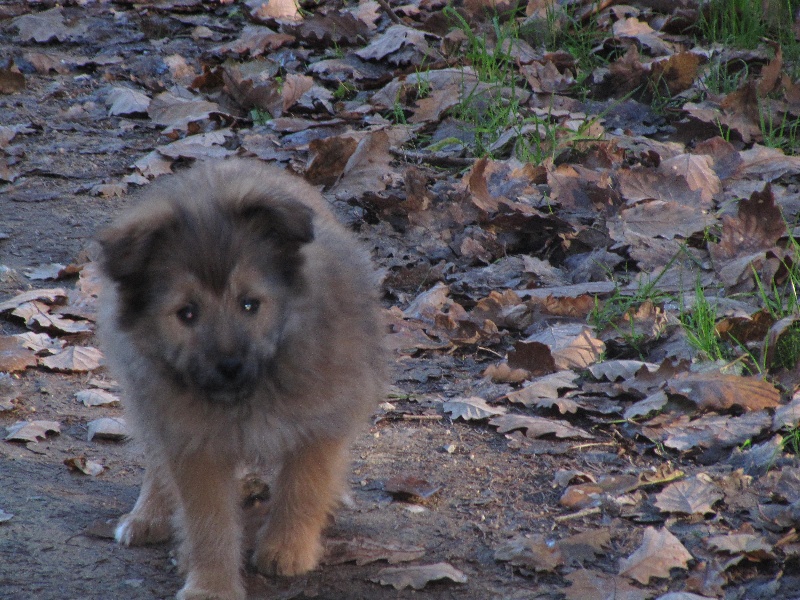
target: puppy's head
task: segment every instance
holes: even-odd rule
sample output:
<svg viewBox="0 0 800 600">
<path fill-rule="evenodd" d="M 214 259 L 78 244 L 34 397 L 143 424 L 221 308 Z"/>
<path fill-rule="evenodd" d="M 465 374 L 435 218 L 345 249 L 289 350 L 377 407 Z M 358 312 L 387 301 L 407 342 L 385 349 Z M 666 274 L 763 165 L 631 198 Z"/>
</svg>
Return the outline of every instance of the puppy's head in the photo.
<svg viewBox="0 0 800 600">
<path fill-rule="evenodd" d="M 247 397 L 271 365 L 280 342 L 287 304 L 303 292 L 303 246 L 313 240 L 313 211 L 297 199 L 271 195 L 269 189 L 205 177 L 192 178 L 190 173 L 153 188 L 144 203 L 100 234 L 102 272 L 116 285 L 118 303 L 116 327 L 128 331 L 138 350 L 155 361 L 174 380 L 214 402 L 233 402 Z"/>
</svg>

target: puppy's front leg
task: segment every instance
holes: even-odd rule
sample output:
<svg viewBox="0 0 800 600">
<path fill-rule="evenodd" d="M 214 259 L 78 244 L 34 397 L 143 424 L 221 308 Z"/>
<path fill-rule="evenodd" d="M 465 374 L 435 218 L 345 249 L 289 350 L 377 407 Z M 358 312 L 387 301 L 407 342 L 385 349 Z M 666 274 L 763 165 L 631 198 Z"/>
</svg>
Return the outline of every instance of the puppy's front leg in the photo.
<svg viewBox="0 0 800 600">
<path fill-rule="evenodd" d="M 172 518 L 175 510 L 176 496 L 175 487 L 168 469 L 152 460 L 152 456 L 148 455 L 146 468 L 142 485 L 139 496 L 131 512 L 121 518 L 115 531 L 115 540 L 124 545 L 138 545 L 163 542 L 171 538 L 172 528 Z"/>
<path fill-rule="evenodd" d="M 340 499 L 346 463 L 346 442 L 342 440 L 317 440 L 309 442 L 286 457 L 277 478 L 274 493 L 270 501 L 268 520 L 259 533 L 253 561 L 258 570 L 265 574 L 298 575 L 311 570 L 317 566 L 322 554 L 321 532 L 327 522 L 329 513 Z"/>
<path fill-rule="evenodd" d="M 209 453 L 197 453 L 172 466 L 180 500 L 179 530 L 182 537 L 180 549 L 179 563 L 187 578 L 184 586 L 178 594 L 178 600 L 241 600 L 246 598 L 240 571 L 242 560 L 242 536 L 238 501 L 239 488 L 236 482 L 234 465 Z"/>
</svg>

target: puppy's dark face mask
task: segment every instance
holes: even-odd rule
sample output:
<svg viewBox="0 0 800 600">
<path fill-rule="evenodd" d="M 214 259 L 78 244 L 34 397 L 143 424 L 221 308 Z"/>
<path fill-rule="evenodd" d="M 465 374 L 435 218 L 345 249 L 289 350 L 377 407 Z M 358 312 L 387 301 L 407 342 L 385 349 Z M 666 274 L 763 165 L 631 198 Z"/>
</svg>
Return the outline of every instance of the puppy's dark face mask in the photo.
<svg viewBox="0 0 800 600">
<path fill-rule="evenodd" d="M 102 270 L 118 286 L 118 327 L 129 332 L 142 353 L 175 382 L 210 402 L 228 404 L 247 399 L 268 371 L 280 346 L 288 301 L 303 294 L 303 246 L 313 240 L 312 210 L 298 201 L 275 201 L 266 196 L 187 209 L 185 204 L 165 202 L 127 223 L 106 230 L 100 239 L 103 250 Z"/>
</svg>

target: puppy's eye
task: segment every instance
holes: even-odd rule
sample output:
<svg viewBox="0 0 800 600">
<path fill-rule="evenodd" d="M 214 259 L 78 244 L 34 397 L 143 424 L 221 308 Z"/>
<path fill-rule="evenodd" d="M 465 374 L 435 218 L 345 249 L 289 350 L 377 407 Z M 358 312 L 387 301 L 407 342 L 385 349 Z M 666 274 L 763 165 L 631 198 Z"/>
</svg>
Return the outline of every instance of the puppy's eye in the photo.
<svg viewBox="0 0 800 600">
<path fill-rule="evenodd" d="M 191 303 L 179 309 L 176 313 L 177 316 L 180 321 L 187 325 L 192 324 L 197 320 L 198 316 L 198 308 L 195 304 Z"/>
<path fill-rule="evenodd" d="M 256 299 L 250 298 L 246 298 L 241 301 L 241 306 L 243 311 L 250 313 L 256 313 L 260 306 L 260 301 Z"/>
</svg>

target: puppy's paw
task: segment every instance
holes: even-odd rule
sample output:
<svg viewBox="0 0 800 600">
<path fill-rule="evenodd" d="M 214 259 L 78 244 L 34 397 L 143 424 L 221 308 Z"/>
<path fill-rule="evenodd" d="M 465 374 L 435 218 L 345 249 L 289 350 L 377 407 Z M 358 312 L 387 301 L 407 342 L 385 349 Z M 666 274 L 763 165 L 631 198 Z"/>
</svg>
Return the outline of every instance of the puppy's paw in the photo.
<svg viewBox="0 0 800 600">
<path fill-rule="evenodd" d="M 152 519 L 139 517 L 134 513 L 130 513 L 121 517 L 115 529 L 115 540 L 122 545 L 133 546 L 164 542 L 170 539 L 171 535 L 171 527 L 169 521 L 165 519 Z"/>
<path fill-rule="evenodd" d="M 222 592 L 223 593 L 199 589 L 194 587 L 189 588 L 188 583 L 184 588 L 179 591 L 176 597 L 177 600 L 245 600 L 245 592 L 236 590 L 228 593 Z"/>
<path fill-rule="evenodd" d="M 310 538 L 299 534 L 295 539 L 288 541 L 284 540 L 278 541 L 267 538 L 262 540 L 253 556 L 253 565 L 263 574 L 271 575 L 294 576 L 304 574 L 316 568 L 323 554 L 323 547 L 318 535 Z"/>
</svg>

